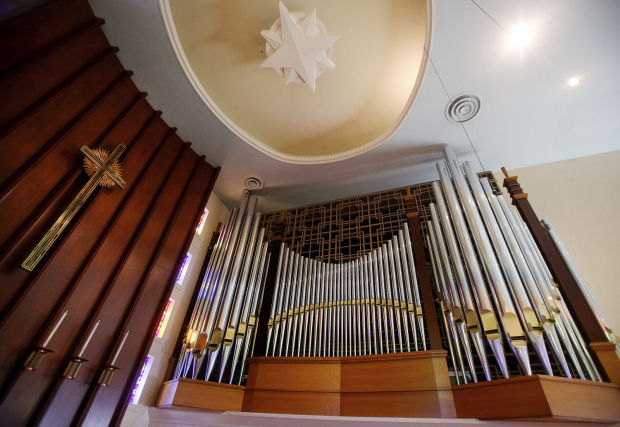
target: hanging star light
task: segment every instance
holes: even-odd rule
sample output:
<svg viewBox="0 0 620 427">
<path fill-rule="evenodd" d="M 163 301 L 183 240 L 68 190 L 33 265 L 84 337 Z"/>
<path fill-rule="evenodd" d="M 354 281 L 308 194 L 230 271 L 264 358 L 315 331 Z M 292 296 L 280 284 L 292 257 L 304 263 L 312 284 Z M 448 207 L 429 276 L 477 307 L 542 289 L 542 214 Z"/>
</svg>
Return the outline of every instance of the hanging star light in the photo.
<svg viewBox="0 0 620 427">
<path fill-rule="evenodd" d="M 259 67 L 264 68 L 272 68 L 280 75 L 285 78 L 286 84 L 293 82 L 304 83 L 315 92 L 315 81 L 326 69 L 335 68 L 335 64 L 332 62 L 333 44 L 340 36 L 327 36 L 327 31 L 324 24 L 316 18 L 316 9 L 309 14 L 298 12 L 290 13 L 281 1 L 279 4 L 280 18 L 276 20 L 270 29 L 261 31 L 261 35 L 266 39 L 266 53 L 268 57 Z"/>
</svg>

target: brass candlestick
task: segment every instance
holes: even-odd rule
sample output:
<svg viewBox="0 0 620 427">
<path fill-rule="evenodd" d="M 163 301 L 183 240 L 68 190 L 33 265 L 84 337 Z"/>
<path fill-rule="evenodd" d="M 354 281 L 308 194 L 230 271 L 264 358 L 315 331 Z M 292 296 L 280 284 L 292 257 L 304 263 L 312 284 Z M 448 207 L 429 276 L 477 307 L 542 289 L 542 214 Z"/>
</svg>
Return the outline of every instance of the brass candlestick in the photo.
<svg viewBox="0 0 620 427">
<path fill-rule="evenodd" d="M 101 386 L 105 387 L 109 386 L 111 380 L 113 376 L 115 371 L 119 369 L 118 367 L 111 365 L 106 365 L 103 370 L 99 378 L 98 383 Z"/>
<path fill-rule="evenodd" d="M 62 376 L 66 379 L 71 380 L 75 379 L 81 367 L 81 363 L 88 361 L 87 359 L 79 357 L 73 357 L 69 362 Z"/>
<path fill-rule="evenodd" d="M 52 350 L 42 347 L 37 346 L 33 349 L 23 365 L 24 369 L 31 372 L 35 371 L 38 366 L 43 359 L 46 354 L 52 352 Z"/>
</svg>

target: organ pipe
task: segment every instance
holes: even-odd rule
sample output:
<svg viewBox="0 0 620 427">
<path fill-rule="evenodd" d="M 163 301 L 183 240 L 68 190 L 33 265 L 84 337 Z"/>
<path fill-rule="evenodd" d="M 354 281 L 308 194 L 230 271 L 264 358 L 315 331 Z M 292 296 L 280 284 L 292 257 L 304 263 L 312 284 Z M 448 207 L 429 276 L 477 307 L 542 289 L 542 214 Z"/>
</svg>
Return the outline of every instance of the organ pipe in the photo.
<svg viewBox="0 0 620 427">
<path fill-rule="evenodd" d="M 273 327 L 268 355 L 292 357 L 338 356 L 361 356 L 386 352 L 407 352 L 412 350 L 411 342 L 418 343 L 418 337 L 425 337 L 424 332 L 420 327 L 423 315 L 420 303 L 415 300 L 414 295 L 419 295 L 415 273 L 407 242 L 402 239 L 409 231 L 405 226 L 391 239 L 371 252 L 351 261 L 339 264 L 322 262 L 296 254 L 288 248 L 283 249 L 284 260 L 279 265 L 279 272 L 272 304 L 276 308 L 271 314 L 270 323 Z M 389 317 L 389 324 L 384 321 Z"/>
<path fill-rule="evenodd" d="M 208 263 L 193 310 L 174 374 L 175 378 L 184 377 L 200 379 L 224 381 L 225 373 L 230 372 L 227 381 L 232 383 L 241 357 L 245 360 L 255 325 L 258 296 L 262 291 L 265 261 L 269 256 L 267 244 L 264 240 L 265 230 L 260 227 L 261 214 L 254 211 L 258 199 L 245 190 L 238 209 L 234 209 L 220 234 Z"/>
<path fill-rule="evenodd" d="M 492 365 L 498 368 L 504 377 L 510 376 L 502 343 L 505 338 L 524 375 L 531 375 L 532 369 L 528 348 L 532 348 L 548 375 L 560 374 L 570 379 L 575 371 L 580 378 L 601 381 L 600 376 L 583 339 L 529 231 L 517 213 L 509 207 L 504 197 L 493 193 L 488 177 L 479 178 L 467 162 L 459 164 L 452 150 L 446 147 L 444 151 L 446 162 L 436 163 L 440 181 L 432 184 L 435 203 L 428 204 L 432 220 L 427 222 L 428 232 L 427 241 L 435 287 L 442 313 L 443 325 L 457 383 L 478 379 L 475 373 L 476 365 L 471 349 L 472 343 L 488 381 Z M 495 364 L 486 359 L 480 336 L 482 329 L 495 356 Z M 550 352 L 559 366 L 554 372 Z"/>
</svg>

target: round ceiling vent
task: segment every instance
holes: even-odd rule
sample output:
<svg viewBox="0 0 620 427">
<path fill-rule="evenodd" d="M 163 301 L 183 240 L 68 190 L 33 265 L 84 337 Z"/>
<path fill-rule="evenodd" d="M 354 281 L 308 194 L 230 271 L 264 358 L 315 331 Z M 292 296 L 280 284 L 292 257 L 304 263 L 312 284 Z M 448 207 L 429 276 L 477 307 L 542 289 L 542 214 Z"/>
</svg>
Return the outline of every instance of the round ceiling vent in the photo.
<svg viewBox="0 0 620 427">
<path fill-rule="evenodd" d="M 479 98 L 472 94 L 462 94 L 453 98 L 448 104 L 446 110 L 446 116 L 448 120 L 454 123 L 461 123 L 470 120 L 477 115 L 481 106 L 481 102 Z"/>
<path fill-rule="evenodd" d="M 256 191 L 260 190 L 264 187 L 264 183 L 263 179 L 257 176 L 246 176 L 243 181 L 243 185 L 245 189 L 252 191 Z"/>
</svg>

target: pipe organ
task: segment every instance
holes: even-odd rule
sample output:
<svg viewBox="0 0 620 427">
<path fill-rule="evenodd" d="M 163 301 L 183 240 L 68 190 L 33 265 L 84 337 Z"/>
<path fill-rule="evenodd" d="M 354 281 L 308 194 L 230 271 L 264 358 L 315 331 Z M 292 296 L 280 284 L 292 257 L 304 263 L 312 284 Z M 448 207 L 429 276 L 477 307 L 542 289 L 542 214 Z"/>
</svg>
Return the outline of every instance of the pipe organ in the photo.
<svg viewBox="0 0 620 427">
<path fill-rule="evenodd" d="M 381 193 L 301 209 L 263 216 L 256 209 L 257 198 L 245 191 L 238 209 L 233 209 L 219 236 L 208 261 L 174 372 L 174 379 L 186 378 L 241 385 L 246 379 L 247 366 L 264 358 L 251 358 L 256 340 L 260 340 L 260 356 L 280 361 L 297 360 L 303 364 L 353 360 L 384 361 L 435 357 L 433 352 L 445 348 L 449 384 L 463 386 L 520 376 L 544 375 L 602 382 L 605 378 L 580 327 L 579 319 L 574 318 L 530 230 L 492 181 L 489 173 L 477 175 L 468 162 L 459 163 L 451 149 L 444 148 L 445 161 L 436 162 L 439 181 Z M 542 221 L 604 333 L 620 355 L 620 345 L 550 222 Z M 285 231 L 278 246 L 271 245 L 276 217 Z M 418 219 L 410 222 L 411 209 Z M 431 275 L 419 275 L 422 268 Z"/>
</svg>

